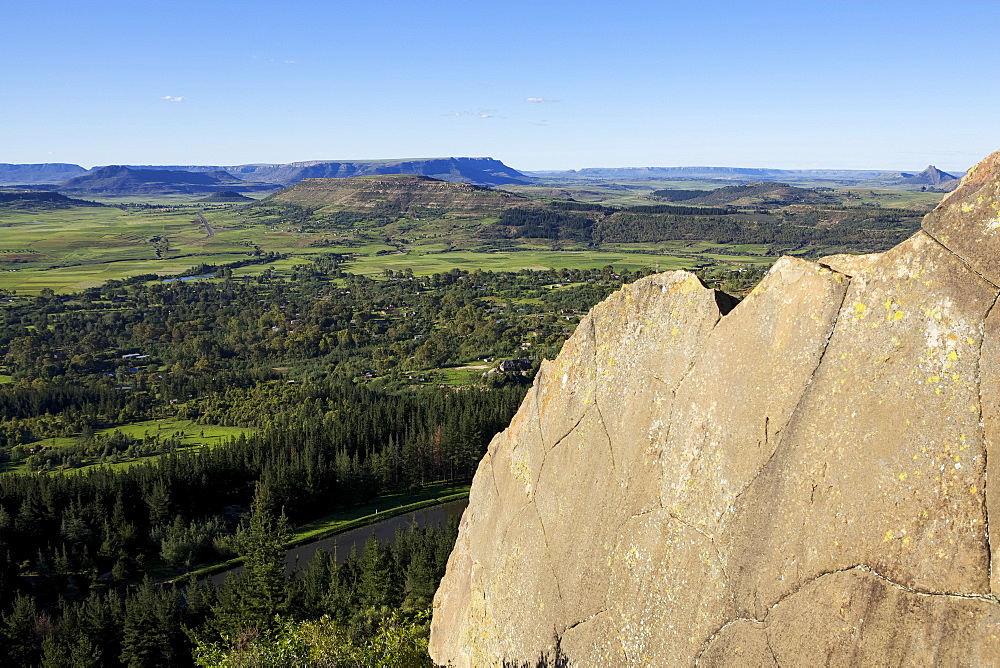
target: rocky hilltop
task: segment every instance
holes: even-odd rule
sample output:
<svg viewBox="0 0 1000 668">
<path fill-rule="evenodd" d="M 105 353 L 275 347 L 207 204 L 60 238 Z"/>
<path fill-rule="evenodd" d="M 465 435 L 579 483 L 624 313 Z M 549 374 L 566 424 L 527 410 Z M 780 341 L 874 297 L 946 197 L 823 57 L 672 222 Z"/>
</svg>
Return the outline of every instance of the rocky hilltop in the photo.
<svg viewBox="0 0 1000 668">
<path fill-rule="evenodd" d="M 912 174 L 902 173 L 900 182 L 909 185 L 916 185 L 935 186 L 947 191 L 951 191 L 958 187 L 960 179 L 954 175 L 944 172 L 932 165 L 930 165 L 918 174 Z"/>
<path fill-rule="evenodd" d="M 836 256 L 813 262 L 784 257 L 738 307 L 685 271 L 654 275 L 623 288 L 590 312 L 554 362 L 546 362 L 509 428 L 494 439 L 480 464 L 448 570 L 435 599 L 430 653 L 439 664 L 466 666 L 532 663 L 559 655 L 574 665 L 994 665 L 1000 653 L 1000 571 L 991 564 L 1000 546 L 1000 524 L 988 520 L 1000 505 L 1000 315 L 1000 159 L 1000 152 L 981 162 L 923 223 L 923 230 L 889 252 L 865 256 Z"/>
<path fill-rule="evenodd" d="M 450 182 L 419 175 L 387 175 L 340 178 L 314 178 L 306 179 L 271 196 L 272 200 L 302 205 L 359 210 L 379 208 L 401 213 L 413 210 L 445 210 L 455 213 L 472 213 L 487 214 L 528 202 L 526 198 L 510 193 L 463 183 Z"/>
</svg>

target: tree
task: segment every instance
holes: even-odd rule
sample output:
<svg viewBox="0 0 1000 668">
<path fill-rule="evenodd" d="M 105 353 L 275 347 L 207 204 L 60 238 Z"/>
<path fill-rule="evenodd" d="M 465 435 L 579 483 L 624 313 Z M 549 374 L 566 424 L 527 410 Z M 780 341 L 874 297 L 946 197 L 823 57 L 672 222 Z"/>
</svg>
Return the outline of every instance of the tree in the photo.
<svg viewBox="0 0 1000 668">
<path fill-rule="evenodd" d="M 283 513 L 279 516 L 274 512 L 271 488 L 258 482 L 248 522 L 240 527 L 237 537 L 237 549 L 243 561 L 243 572 L 226 580 L 219 602 L 213 609 L 214 618 L 211 625 L 222 638 L 231 641 L 240 636 L 255 635 L 273 628 L 277 616 L 287 608 L 285 573 L 285 543 L 288 538 L 287 521 Z"/>
<path fill-rule="evenodd" d="M 36 665 L 39 656 L 40 640 L 35 632 L 37 613 L 35 599 L 29 596 L 18 595 L 14 600 L 12 609 L 10 613 L 3 615 L 3 630 L 4 643 L 3 652 L 6 658 L 6 665 L 17 666 Z"/>
</svg>

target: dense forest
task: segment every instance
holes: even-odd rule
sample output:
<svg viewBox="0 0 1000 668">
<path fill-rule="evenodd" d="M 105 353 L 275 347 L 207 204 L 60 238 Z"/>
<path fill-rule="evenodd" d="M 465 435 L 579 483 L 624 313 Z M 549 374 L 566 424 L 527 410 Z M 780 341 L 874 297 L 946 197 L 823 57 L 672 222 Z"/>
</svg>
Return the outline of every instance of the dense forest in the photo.
<svg viewBox="0 0 1000 668">
<path fill-rule="evenodd" d="M 232 266 L 201 266 L 170 282 L 147 276 L 112 282 L 71 295 L 1 296 L 0 458 L 8 471 L 0 476 L 0 634 L 0 658 L 12 665 L 236 665 L 288 665 L 325 651 L 331 665 L 372 665 L 373 656 L 392 657 L 396 665 L 423 665 L 430 599 L 444 568 L 456 528 L 412 528 L 390 545 L 373 543 L 341 563 L 322 555 L 288 578 L 281 561 L 288 532 L 298 525 L 400 490 L 417 490 L 434 481 L 469 481 L 488 441 L 510 421 L 541 359 L 552 358 L 585 312 L 614 289 L 645 274 L 601 269 L 497 273 L 455 271 L 423 277 L 387 270 L 377 278 L 349 273 L 344 257 L 332 254 L 286 271 L 234 278 Z M 240 427 L 239 434 L 220 442 L 193 445 L 168 430 L 137 434 L 126 427 L 182 418 L 204 428 Z M 188 570 L 241 556 L 245 572 L 219 588 L 185 581 Z M 746 289 L 761 272 L 716 270 L 704 273 L 705 281 Z M 478 368 L 462 382 L 448 382 L 448 369 L 473 362 Z M 516 371 L 500 371 L 502 359 L 519 359 Z"/>
<path fill-rule="evenodd" d="M 504 210 L 495 223 L 483 226 L 482 236 L 504 238 L 541 238 L 583 243 L 598 247 L 605 244 L 656 243 L 666 241 L 707 241 L 718 244 L 759 244 L 767 246 L 771 254 L 812 249 L 820 254 L 847 248 L 854 252 L 875 252 L 888 249 L 902 241 L 919 228 L 922 213 L 910 210 L 860 206 L 848 207 L 835 205 L 784 207 L 779 211 L 757 208 L 722 206 L 697 207 L 668 204 L 634 206 L 619 208 L 576 202 L 553 202 L 544 207 L 523 207 Z"/>
</svg>

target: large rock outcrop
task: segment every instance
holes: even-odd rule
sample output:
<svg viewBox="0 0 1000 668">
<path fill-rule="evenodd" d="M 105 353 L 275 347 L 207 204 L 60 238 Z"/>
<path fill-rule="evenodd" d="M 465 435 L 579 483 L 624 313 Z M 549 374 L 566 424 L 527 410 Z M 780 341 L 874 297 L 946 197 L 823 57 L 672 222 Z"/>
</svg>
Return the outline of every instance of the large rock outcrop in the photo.
<svg viewBox="0 0 1000 668">
<path fill-rule="evenodd" d="M 578 665 L 815 665 L 994 664 L 1000 660 L 1000 569 L 991 569 L 1000 545 L 1000 523 L 989 525 L 989 512 L 1000 504 L 1000 315 L 995 309 L 1000 287 L 1000 152 L 979 164 L 924 222 L 924 230 L 884 255 L 828 257 L 818 263 L 784 257 L 738 307 L 685 271 L 654 275 L 624 288 L 593 309 L 553 363 L 546 363 L 509 428 L 494 439 L 477 472 L 458 540 L 436 598 L 430 650 L 437 663 L 463 666 L 520 665 L 559 655 Z"/>
</svg>

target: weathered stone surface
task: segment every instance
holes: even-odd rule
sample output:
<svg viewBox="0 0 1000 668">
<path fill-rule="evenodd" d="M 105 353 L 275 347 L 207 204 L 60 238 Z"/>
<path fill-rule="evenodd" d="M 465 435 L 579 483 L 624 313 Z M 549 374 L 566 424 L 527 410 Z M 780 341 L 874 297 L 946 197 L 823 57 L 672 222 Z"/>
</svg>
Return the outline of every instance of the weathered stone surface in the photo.
<svg viewBox="0 0 1000 668">
<path fill-rule="evenodd" d="M 973 169 L 959 188 L 925 220 L 925 229 L 888 253 L 866 256 L 832 256 L 815 263 L 789 258 L 778 261 L 758 288 L 729 313 L 724 300 L 684 271 L 654 276 L 628 286 L 591 311 L 555 361 L 545 364 L 509 429 L 494 440 L 477 474 L 455 550 L 436 598 L 430 651 L 438 663 L 468 666 L 529 663 L 560 652 L 577 665 L 993 665 L 1000 654 L 1000 569 L 991 565 L 1000 550 L 1000 521 L 988 522 L 1000 502 L 1000 315 L 995 309 L 1000 287 L 1000 153 Z"/>
<path fill-rule="evenodd" d="M 433 617 L 432 654 L 463 665 L 480 665 L 502 659 L 532 661 L 555 650 L 555 639 L 568 629 L 581 627 L 574 637 L 583 637 L 584 622 L 600 614 L 606 605 L 612 563 L 607 556 L 618 540 L 618 532 L 631 515 L 660 506 L 656 495 L 661 478 L 656 447 L 663 439 L 657 435 L 666 422 L 656 407 L 669 408 L 676 386 L 690 367 L 705 338 L 721 317 L 719 303 L 729 299 L 703 287 L 693 273 L 677 272 L 649 277 L 626 287 L 590 311 L 554 362 L 546 362 L 509 428 L 493 440 L 474 480 L 470 506 L 462 519 L 462 537 L 449 560 L 455 571 L 455 590 L 443 587 L 434 600 L 444 608 Z M 619 440 L 611 441 L 605 417 L 610 421 Z M 551 593 L 550 598 L 529 595 L 533 588 Z M 639 448 L 623 435 L 643 440 Z M 599 362 L 596 355 L 614 350 Z M 547 619 L 547 626 L 537 626 L 537 619 Z M 643 403 L 653 396 L 653 407 Z M 518 559 L 509 557 L 516 547 Z"/>
<path fill-rule="evenodd" d="M 704 666 L 924 666 L 995 666 L 1000 655 L 1000 607 L 993 598 L 966 598 L 949 595 L 932 595 L 907 589 L 861 566 L 845 571 L 826 574 L 807 584 L 772 607 L 763 621 L 740 619 L 728 625 L 709 641 L 698 663 Z"/>
<path fill-rule="evenodd" d="M 981 381 L 981 395 L 984 429 L 986 465 L 985 500 L 986 508 L 996 509 L 1000 507 L 1000 310 L 994 308 L 986 319 L 980 367 Z M 994 595 L 1000 594 L 1000 521 L 994 515 L 994 520 L 989 526 L 989 543 L 991 547 L 990 575 L 991 591 Z"/>
<path fill-rule="evenodd" d="M 941 204 L 924 219 L 922 226 L 925 231 L 968 263 L 977 272 L 993 283 L 1000 286 L 1000 180 L 996 177 L 1000 169 L 1000 150 L 985 159 L 968 172 L 957 189 L 944 198 Z"/>
<path fill-rule="evenodd" d="M 842 254 L 826 256 L 819 258 L 818 262 L 822 265 L 826 266 L 838 272 L 851 277 L 862 272 L 881 257 L 881 253 L 873 253 L 871 254 L 858 255 Z"/>
<path fill-rule="evenodd" d="M 849 282 L 845 276 L 810 262 L 788 257 L 780 259 L 740 306 L 722 320 L 707 339 L 694 366 L 678 388 L 669 422 L 669 434 L 662 457 L 661 505 L 680 518 L 714 535 L 725 513 L 750 484 L 775 451 L 778 440 L 819 363 L 832 332 Z"/>
<path fill-rule="evenodd" d="M 770 462 L 735 506 L 724 537 L 740 615 L 759 617 L 764 609 L 817 574 L 866 563 L 896 581 L 928 591 L 983 595 L 989 591 L 984 485 L 983 433 L 980 424 L 978 361 L 985 316 L 996 300 L 997 291 L 931 238 L 919 233 L 853 279 L 824 358 Z"/>
<path fill-rule="evenodd" d="M 609 600 L 610 618 L 616 644 L 621 647 L 627 664 L 647 666 L 690 663 L 696 656 L 704 638 L 711 634 L 730 613 L 732 606 L 724 565 L 712 538 L 697 527 L 677 519 L 667 510 L 658 510 L 629 520 L 622 529 L 620 538 L 610 558 L 613 566 L 610 584 L 613 594 Z M 584 665 L 600 665 L 599 654 L 584 653 L 570 656 Z M 700 595 L 697 600 L 690 600 L 691 586 L 697 586 Z"/>
</svg>

